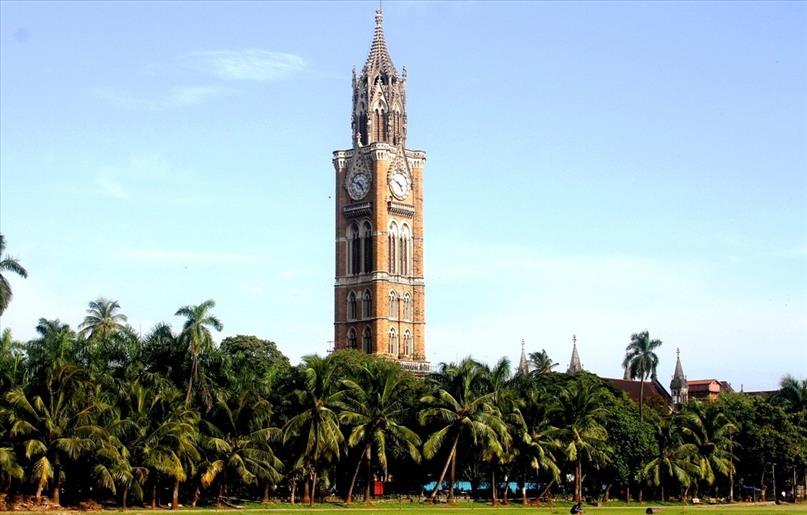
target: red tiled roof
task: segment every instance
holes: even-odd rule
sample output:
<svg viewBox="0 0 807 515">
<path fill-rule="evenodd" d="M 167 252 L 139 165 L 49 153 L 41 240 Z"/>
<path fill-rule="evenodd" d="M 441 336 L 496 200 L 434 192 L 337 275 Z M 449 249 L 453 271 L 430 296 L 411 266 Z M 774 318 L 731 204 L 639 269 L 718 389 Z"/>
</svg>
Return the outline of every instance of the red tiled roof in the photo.
<svg viewBox="0 0 807 515">
<path fill-rule="evenodd" d="M 645 403 L 652 402 L 656 402 L 665 405 L 669 405 L 670 401 L 670 396 L 656 381 L 644 381 L 644 397 Z M 640 403 L 640 397 L 641 381 L 636 381 L 611 378 L 607 378 L 615 388 L 625 392 L 636 403 Z"/>
</svg>

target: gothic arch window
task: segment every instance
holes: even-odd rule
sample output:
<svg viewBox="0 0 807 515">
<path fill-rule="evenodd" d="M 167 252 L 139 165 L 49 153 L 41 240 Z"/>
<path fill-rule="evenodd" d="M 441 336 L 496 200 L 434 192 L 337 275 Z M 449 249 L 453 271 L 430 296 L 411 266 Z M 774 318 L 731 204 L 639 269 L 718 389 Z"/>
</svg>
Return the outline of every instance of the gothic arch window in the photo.
<svg viewBox="0 0 807 515">
<path fill-rule="evenodd" d="M 356 274 L 360 273 L 360 256 L 361 252 L 360 245 L 359 230 L 358 225 L 354 223 L 349 227 L 348 234 L 348 272 L 351 274 Z"/>
<path fill-rule="evenodd" d="M 362 343 L 362 347 L 365 353 L 372 353 L 372 340 L 371 331 L 369 327 L 365 327 L 363 332 Z"/>
<path fill-rule="evenodd" d="M 372 315 L 372 299 L 371 294 L 369 290 L 365 290 L 362 301 L 362 315 L 364 319 L 369 319 Z"/>
<path fill-rule="evenodd" d="M 390 274 L 396 274 L 397 265 L 397 251 L 398 227 L 395 221 L 392 221 L 389 226 L 388 235 L 388 266 Z"/>
<path fill-rule="evenodd" d="M 348 331 L 347 338 L 347 347 L 350 349 L 356 349 L 357 342 L 356 335 L 356 331 L 352 328 L 351 327 Z"/>
<path fill-rule="evenodd" d="M 365 221 L 362 225 L 361 235 L 362 245 L 362 269 L 364 273 L 369 273 L 373 270 L 372 239 L 372 228 L 370 222 Z"/>
<path fill-rule="evenodd" d="M 412 339 L 410 330 L 404 330 L 403 339 L 403 351 L 404 355 L 411 356 L 413 353 Z"/>
<path fill-rule="evenodd" d="M 348 295 L 347 300 L 347 316 L 348 320 L 355 320 L 357 313 L 357 301 L 355 292 L 351 291 Z"/>
<path fill-rule="evenodd" d="M 409 275 L 410 271 L 411 247 L 411 233 L 408 224 L 403 224 L 400 237 L 400 273 L 403 275 Z"/>
<path fill-rule="evenodd" d="M 397 332 L 395 328 L 391 328 L 389 332 L 388 353 L 395 357 L 397 357 L 399 353 L 398 350 L 398 337 Z"/>
<path fill-rule="evenodd" d="M 391 291 L 389 295 L 389 319 L 398 319 L 398 299 L 397 295 L 395 291 Z"/>
<path fill-rule="evenodd" d="M 387 115 L 383 107 L 378 107 L 375 111 L 375 119 L 373 124 L 374 136 L 374 141 L 379 142 L 386 141 L 387 137 Z"/>
<path fill-rule="evenodd" d="M 408 292 L 404 294 L 403 301 L 403 318 L 406 320 L 412 320 L 412 304 L 410 295 Z"/>
</svg>

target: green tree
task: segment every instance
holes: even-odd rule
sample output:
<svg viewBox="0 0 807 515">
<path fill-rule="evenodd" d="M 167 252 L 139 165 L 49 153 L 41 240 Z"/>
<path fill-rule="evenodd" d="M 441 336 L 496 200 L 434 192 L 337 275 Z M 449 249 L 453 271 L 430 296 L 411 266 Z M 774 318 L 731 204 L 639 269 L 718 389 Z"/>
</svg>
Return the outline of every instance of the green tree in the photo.
<svg viewBox="0 0 807 515">
<path fill-rule="evenodd" d="M 328 358 L 311 355 L 303 358 L 301 366 L 302 384 L 293 394 L 299 411 L 287 421 L 283 429 L 283 438 L 285 443 L 298 439 L 305 442 L 303 449 L 294 466 L 302 466 L 308 475 L 304 498 L 312 507 L 316 491 L 320 462 L 340 458 L 340 446 L 345 440 L 340 430 L 338 411 L 343 392 L 339 387 L 338 377 L 334 373 L 334 368 Z"/>
<path fill-rule="evenodd" d="M 26 269 L 20 264 L 18 259 L 4 254 L 6 247 L 5 237 L 0 233 L 0 317 L 8 306 L 12 297 L 12 290 L 9 282 L 3 272 L 12 272 L 24 278 L 28 275 Z"/>
<path fill-rule="evenodd" d="M 689 403 L 685 411 L 682 415 L 682 432 L 694 449 L 694 461 L 699 471 L 699 477 L 709 485 L 714 484 L 716 477 L 715 471 L 727 476 L 735 471 L 733 463 L 736 459 L 732 451 L 732 435 L 737 432 L 737 426 L 716 406 L 708 406 L 696 400 Z"/>
<path fill-rule="evenodd" d="M 658 362 L 658 357 L 653 351 L 662 345 L 662 340 L 650 339 L 648 330 L 646 330 L 639 333 L 634 333 L 631 337 L 631 342 L 626 348 L 627 353 L 623 363 L 623 367 L 629 368 L 631 379 L 640 379 L 640 418 L 643 418 L 644 390 L 644 383 L 649 377 L 655 379 Z"/>
<path fill-rule="evenodd" d="M 807 412 L 807 379 L 799 380 L 793 376 L 788 374 L 781 379 L 780 384 L 780 388 L 775 397 L 777 403 L 785 407 L 788 412 L 796 414 Z"/>
<path fill-rule="evenodd" d="M 365 366 L 358 370 L 356 379 L 344 379 L 343 383 L 347 389 L 339 418 L 341 422 L 348 424 L 351 428 L 347 442 L 349 447 L 361 447 L 360 456 L 346 495 L 346 502 L 350 503 L 361 465 L 364 461 L 367 472 L 367 481 L 365 487 L 365 503 L 370 501 L 370 483 L 373 455 L 385 477 L 388 469 L 388 447 L 396 446 L 404 450 L 414 462 L 420 462 L 419 448 L 421 441 L 417 434 L 403 423 L 409 407 L 405 403 L 407 397 L 403 391 L 412 387 L 407 384 L 412 378 L 396 364 L 378 360 L 369 360 Z"/>
<path fill-rule="evenodd" d="M 179 338 L 187 344 L 191 357 L 191 367 L 187 383 L 187 391 L 185 399 L 186 408 L 190 405 L 193 383 L 198 377 L 198 366 L 200 354 L 211 351 L 213 344 L 212 336 L 209 327 L 221 332 L 223 325 L 210 311 L 215 307 L 215 302 L 211 299 L 194 306 L 183 306 L 174 315 L 187 317 Z"/>
<path fill-rule="evenodd" d="M 539 352 L 533 352 L 529 354 L 529 362 L 532 369 L 531 374 L 538 375 L 548 373 L 558 366 L 558 363 L 554 362 L 548 355 L 545 349 L 543 349 Z"/>
<path fill-rule="evenodd" d="M 31 475 L 37 484 L 35 496 L 38 500 L 49 480 L 54 479 L 50 497 L 53 503 L 59 504 L 63 467 L 68 460 L 73 460 L 96 447 L 98 441 L 106 439 L 106 431 L 95 423 L 95 417 L 103 407 L 94 396 L 94 390 L 87 381 L 81 378 L 82 370 L 74 364 L 56 362 L 47 376 L 45 395 L 27 395 L 20 386 L 8 392 L 5 397 L 12 410 L 9 436 L 21 438 L 26 458 L 33 461 Z"/>
<path fill-rule="evenodd" d="M 674 479 L 684 488 L 688 488 L 700 475 L 700 470 L 694 461 L 697 450 L 694 444 L 682 442 L 681 421 L 680 417 L 662 417 L 656 425 L 656 440 L 658 447 L 657 455 L 646 463 L 642 470 L 642 474 L 650 483 L 661 488 L 661 502 L 665 501 L 664 483 L 668 479 Z"/>
<path fill-rule="evenodd" d="M 125 322 L 128 320 L 125 314 L 119 313 L 120 307 L 119 302 L 101 297 L 96 300 L 90 302 L 87 310 L 87 314 L 79 328 L 79 336 L 83 337 L 87 337 L 92 340 L 104 340 L 118 333 L 126 328 Z"/>
<path fill-rule="evenodd" d="M 482 366 L 468 357 L 457 364 L 443 364 L 441 372 L 430 379 L 434 384 L 434 391 L 421 398 L 421 402 L 424 406 L 419 415 L 422 426 L 432 421 L 438 425 L 438 429 L 432 433 L 424 444 L 423 453 L 427 459 L 432 459 L 442 448 L 448 438 L 450 442 L 448 456 L 430 499 L 434 500 L 450 466 L 449 502 L 453 501 L 456 478 L 456 466 L 460 439 L 466 435 L 474 445 L 481 445 L 490 452 L 503 452 L 499 437 L 506 429 L 501 413 L 495 405 L 493 392 L 482 393 Z"/>
<path fill-rule="evenodd" d="M 563 425 L 561 426 L 565 455 L 574 466 L 575 493 L 574 498 L 577 503 L 582 501 L 583 462 L 598 466 L 609 461 L 607 440 L 608 435 L 603 423 L 608 411 L 603 407 L 605 391 L 603 387 L 586 377 L 583 377 L 574 381 L 567 387 L 561 390 L 559 396 Z"/>
</svg>

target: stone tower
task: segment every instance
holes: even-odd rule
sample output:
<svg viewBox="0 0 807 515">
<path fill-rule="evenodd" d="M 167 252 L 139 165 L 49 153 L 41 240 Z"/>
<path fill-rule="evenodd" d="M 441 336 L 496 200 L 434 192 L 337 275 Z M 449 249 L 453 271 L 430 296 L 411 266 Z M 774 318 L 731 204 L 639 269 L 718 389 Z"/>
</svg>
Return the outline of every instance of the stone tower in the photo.
<svg viewBox="0 0 807 515">
<path fill-rule="evenodd" d="M 670 384 L 670 391 L 672 398 L 672 404 L 676 407 L 680 407 L 686 404 L 688 400 L 688 383 L 683 371 L 680 359 L 680 349 L 676 349 L 677 359 L 673 377 Z"/>
<path fill-rule="evenodd" d="M 407 369 L 424 373 L 430 367 L 425 358 L 425 294 L 423 264 L 423 172 L 426 156 L 425 152 L 406 148 L 407 126 L 406 103 L 406 68 L 399 73 L 394 66 L 385 42 L 382 13 L 377 9 L 375 17 L 375 30 L 368 57 L 359 75 L 354 68 L 352 83 L 352 148 L 334 152 L 335 182 L 335 349 L 353 348 L 399 360 Z"/>
</svg>

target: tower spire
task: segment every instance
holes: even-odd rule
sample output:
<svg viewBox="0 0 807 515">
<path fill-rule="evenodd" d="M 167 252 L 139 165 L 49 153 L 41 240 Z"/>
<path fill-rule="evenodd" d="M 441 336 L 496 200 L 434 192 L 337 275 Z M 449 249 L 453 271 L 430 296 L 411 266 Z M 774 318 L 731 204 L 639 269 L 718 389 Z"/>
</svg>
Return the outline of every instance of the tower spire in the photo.
<svg viewBox="0 0 807 515">
<path fill-rule="evenodd" d="M 399 148 L 405 146 L 407 120 L 405 107 L 406 99 L 405 87 L 406 83 L 406 74 L 405 70 L 399 75 L 392 61 L 385 39 L 383 27 L 383 15 L 380 7 L 375 14 L 375 27 L 369 53 L 360 74 L 353 83 L 353 108 L 352 125 L 354 146 L 361 147 L 375 143 L 387 143 Z"/>
<path fill-rule="evenodd" d="M 670 390 L 673 400 L 673 404 L 677 406 L 683 405 L 687 402 L 688 392 L 688 385 L 686 377 L 683 370 L 680 358 L 680 348 L 676 348 L 676 354 L 677 358 L 673 377 L 670 384 Z"/>
<path fill-rule="evenodd" d="M 527 359 L 525 351 L 525 342 L 523 338 L 521 341 L 521 352 L 518 370 L 518 373 L 522 375 L 529 375 L 529 368 Z"/>
<path fill-rule="evenodd" d="M 573 335 L 572 342 L 573 340 L 573 349 L 572 354 L 567 372 L 569 374 L 574 374 L 578 373 L 583 370 L 582 366 L 576 345 L 576 335 Z"/>
</svg>

